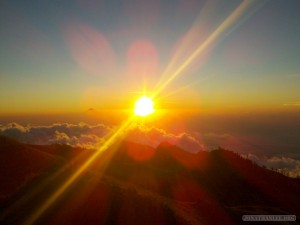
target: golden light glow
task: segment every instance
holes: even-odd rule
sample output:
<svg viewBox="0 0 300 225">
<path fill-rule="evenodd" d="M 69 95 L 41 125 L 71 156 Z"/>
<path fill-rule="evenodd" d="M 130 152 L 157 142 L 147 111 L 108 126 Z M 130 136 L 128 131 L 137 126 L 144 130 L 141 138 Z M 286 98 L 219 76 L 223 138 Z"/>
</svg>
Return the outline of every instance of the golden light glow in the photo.
<svg viewBox="0 0 300 225">
<path fill-rule="evenodd" d="M 137 116 L 147 116 L 153 113 L 154 111 L 153 104 L 153 100 L 152 102 L 151 98 L 145 96 L 141 96 L 143 97 L 139 98 L 135 104 L 134 113 Z"/>
<path fill-rule="evenodd" d="M 176 61 L 172 60 L 162 75 L 162 77 L 166 79 L 164 81 L 160 81 L 153 96 L 157 96 L 176 78 L 189 66 L 190 66 L 193 61 L 208 49 L 214 45 L 222 36 L 228 35 L 229 30 L 235 28 L 241 24 L 241 19 L 244 14 L 249 7 L 253 4 L 253 1 L 247 0 L 249 1 L 243 1 L 217 28 L 207 39 L 200 44 L 198 48 L 196 48 L 194 52 L 191 53 L 175 71 L 168 76 L 165 76 Z M 178 56 L 176 53 L 175 58 L 176 59 Z"/>
<path fill-rule="evenodd" d="M 95 153 L 89 158 L 65 181 L 60 188 L 57 189 L 43 204 L 39 209 L 34 212 L 34 214 L 29 217 L 23 224 L 26 225 L 31 225 L 35 223 L 37 219 L 39 219 L 42 214 L 54 203 L 55 203 L 64 192 L 77 180 L 81 177 L 81 176 L 94 161 L 108 148 L 121 136 L 126 128 L 131 124 L 133 117 L 131 117 L 126 121 L 117 129 L 110 134 L 108 135 L 106 140 L 98 150 L 94 152 Z M 108 160 L 99 165 L 98 171 L 98 175 L 103 173 L 105 170 L 110 161 Z M 113 156 L 114 152 L 112 152 L 110 156 L 111 157 Z"/>
</svg>

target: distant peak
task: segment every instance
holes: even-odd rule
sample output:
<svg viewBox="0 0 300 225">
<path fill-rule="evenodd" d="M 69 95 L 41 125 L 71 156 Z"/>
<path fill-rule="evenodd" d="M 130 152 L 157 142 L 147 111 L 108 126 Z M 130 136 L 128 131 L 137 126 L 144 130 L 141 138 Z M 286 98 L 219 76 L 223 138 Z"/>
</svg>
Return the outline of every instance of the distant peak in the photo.
<svg viewBox="0 0 300 225">
<path fill-rule="evenodd" d="M 86 111 L 95 111 L 95 109 L 94 108 L 90 108 Z"/>
<path fill-rule="evenodd" d="M 162 148 L 168 148 L 176 146 L 166 141 L 164 141 L 160 143 L 157 147 L 157 149 Z"/>
</svg>

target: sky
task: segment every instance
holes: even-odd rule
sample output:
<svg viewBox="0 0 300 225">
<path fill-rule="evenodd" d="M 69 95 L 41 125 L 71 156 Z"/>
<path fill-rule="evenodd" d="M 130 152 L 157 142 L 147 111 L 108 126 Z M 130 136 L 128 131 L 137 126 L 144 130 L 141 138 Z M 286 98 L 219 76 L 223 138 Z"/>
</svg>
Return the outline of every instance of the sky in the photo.
<svg viewBox="0 0 300 225">
<path fill-rule="evenodd" d="M 90 109 L 130 108 L 137 97 L 144 91 L 151 94 L 157 90 L 161 81 L 166 80 L 201 46 L 205 45 L 202 51 L 193 58 L 184 69 L 162 88 L 156 97 L 162 108 L 191 108 L 206 111 L 259 110 L 263 111 L 286 110 L 298 110 L 300 102 L 300 71 L 299 56 L 300 50 L 299 1 L 292 0 L 282 1 L 249 1 L 245 7 L 229 26 L 225 27 L 223 23 L 244 1 L 175 1 L 100 1 L 92 0 L 78 1 L 1 1 L 0 21 L 0 79 L 1 83 L 0 108 L 0 115 L 31 113 L 68 113 L 83 112 Z M 225 28 L 213 38 L 214 32 L 220 28 Z M 165 74 L 165 69 L 173 62 Z"/>
<path fill-rule="evenodd" d="M 222 146 L 247 155 L 257 161 L 262 156 L 265 164 L 286 166 L 300 175 L 300 65 L 299 61 L 300 47 L 300 1 L 295 0 L 249 1 L 230 0 L 226 1 L 175 0 L 131 1 L 120 0 L 32 1 L 2 0 L 0 6 L 0 134 L 10 136 L 19 140 L 36 144 L 64 143 L 76 146 L 99 146 L 103 141 L 103 135 L 114 129 L 114 125 L 119 124 L 133 114 L 134 103 L 143 94 L 153 97 L 156 111 L 150 119 L 146 118 L 129 129 L 129 140 L 138 140 L 155 147 L 161 141 L 169 141 L 187 150 L 205 150 Z"/>
</svg>

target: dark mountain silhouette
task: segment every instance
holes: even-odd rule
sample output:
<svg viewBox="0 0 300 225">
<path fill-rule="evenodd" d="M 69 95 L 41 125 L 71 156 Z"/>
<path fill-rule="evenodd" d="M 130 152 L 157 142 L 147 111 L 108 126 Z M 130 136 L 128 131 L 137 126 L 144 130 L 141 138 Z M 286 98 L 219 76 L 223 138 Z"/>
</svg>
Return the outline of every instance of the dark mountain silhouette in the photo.
<svg viewBox="0 0 300 225">
<path fill-rule="evenodd" d="M 99 155 L 64 193 L 38 217 L 34 220 L 34 224 L 74 224 L 78 225 L 85 224 L 213 224 L 246 224 L 242 220 L 242 215 L 246 214 L 263 215 L 285 214 L 300 215 L 300 180 L 287 177 L 275 172 L 262 168 L 230 151 L 220 149 L 210 152 L 200 152 L 196 154 L 192 154 L 166 142 L 161 143 L 156 149 L 139 144 L 124 141 L 115 144 Z M 62 145 L 41 146 L 24 144 L 5 137 L 0 137 L 0 224 L 26 224 L 45 204 L 85 162 L 91 158 L 97 151 L 88 150 Z"/>
</svg>

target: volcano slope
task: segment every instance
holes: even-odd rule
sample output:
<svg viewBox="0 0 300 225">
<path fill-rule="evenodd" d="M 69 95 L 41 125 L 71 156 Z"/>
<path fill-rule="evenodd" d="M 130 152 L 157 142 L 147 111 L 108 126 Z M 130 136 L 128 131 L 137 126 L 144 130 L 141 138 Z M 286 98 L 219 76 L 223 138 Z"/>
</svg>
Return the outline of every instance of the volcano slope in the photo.
<svg viewBox="0 0 300 225">
<path fill-rule="evenodd" d="M 89 150 L 62 145 L 55 145 L 41 146 L 24 144 L 5 137 L 0 137 L 0 224 L 56 224 L 71 225 L 115 224 L 133 225 L 138 224 L 248 224 L 242 221 L 242 215 L 298 215 L 297 221 L 291 224 L 299 224 L 300 206 L 300 180 L 287 177 L 259 166 L 233 152 L 221 149 L 193 154 L 183 150 L 166 142 L 161 143 L 156 149 L 144 145 L 123 141 L 115 144 L 105 151 L 100 153 L 76 179 L 57 198 L 52 204 L 45 205 L 70 178 L 81 169 L 83 164 L 91 158 L 97 151 Z"/>
</svg>

